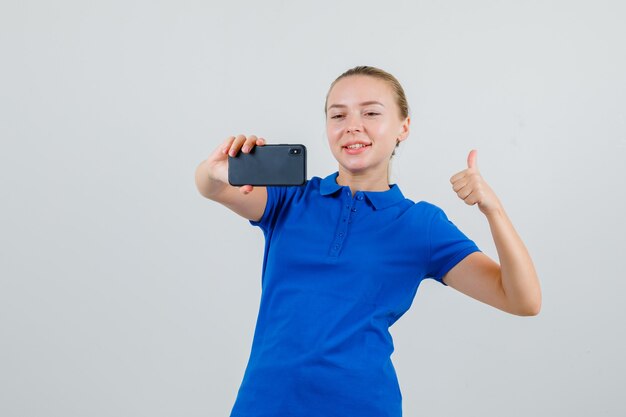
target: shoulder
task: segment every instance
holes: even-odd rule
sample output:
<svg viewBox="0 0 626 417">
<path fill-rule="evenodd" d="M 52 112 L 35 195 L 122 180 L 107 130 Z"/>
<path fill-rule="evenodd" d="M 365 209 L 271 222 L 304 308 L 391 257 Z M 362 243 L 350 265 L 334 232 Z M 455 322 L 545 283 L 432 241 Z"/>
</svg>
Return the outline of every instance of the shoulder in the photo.
<svg viewBox="0 0 626 417">
<path fill-rule="evenodd" d="M 319 190 L 321 186 L 322 178 L 321 178 L 317 176 L 313 176 L 313 177 L 307 180 L 303 186 L 304 187 L 309 190 L 315 190 L 315 189 Z"/>
<path fill-rule="evenodd" d="M 421 217 L 430 219 L 438 215 L 445 215 L 444 211 L 437 205 L 427 201 L 422 200 L 420 201 L 414 202 L 408 199 L 406 199 L 410 204 L 410 208 L 413 214 Z"/>
<path fill-rule="evenodd" d="M 440 207 L 434 204 L 424 200 L 414 203 L 415 209 L 430 213 L 435 213 L 444 211 L 440 208 Z"/>
<path fill-rule="evenodd" d="M 400 214 L 406 224 L 423 230 L 426 234 L 430 234 L 433 228 L 437 228 L 437 225 L 442 223 L 446 224 L 450 222 L 446 214 L 442 208 L 437 205 L 430 202 L 421 200 L 416 202 L 414 202 L 406 198 L 403 203 L 398 206 L 403 207 Z"/>
</svg>

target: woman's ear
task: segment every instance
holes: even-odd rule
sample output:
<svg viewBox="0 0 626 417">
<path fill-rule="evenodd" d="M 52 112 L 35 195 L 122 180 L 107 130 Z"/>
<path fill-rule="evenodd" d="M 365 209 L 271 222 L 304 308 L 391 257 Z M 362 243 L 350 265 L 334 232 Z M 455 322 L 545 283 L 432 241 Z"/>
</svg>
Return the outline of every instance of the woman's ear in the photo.
<svg viewBox="0 0 626 417">
<path fill-rule="evenodd" d="M 410 131 L 410 117 L 407 117 L 402 123 L 400 131 L 398 135 L 398 143 L 407 139 Z"/>
</svg>

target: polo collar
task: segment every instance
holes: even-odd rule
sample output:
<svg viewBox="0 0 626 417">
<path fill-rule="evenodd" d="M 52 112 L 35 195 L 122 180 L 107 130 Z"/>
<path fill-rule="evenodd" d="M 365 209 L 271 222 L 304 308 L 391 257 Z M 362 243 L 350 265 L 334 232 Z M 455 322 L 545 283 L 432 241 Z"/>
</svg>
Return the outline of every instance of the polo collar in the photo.
<svg viewBox="0 0 626 417">
<path fill-rule="evenodd" d="M 377 210 L 386 208 L 396 204 L 404 200 L 405 198 L 399 188 L 396 184 L 390 184 L 390 189 L 386 191 L 361 191 L 375 208 Z M 321 195 L 326 196 L 333 194 L 343 188 L 350 188 L 348 187 L 337 184 L 336 179 L 338 175 L 338 171 L 321 180 L 320 189 Z"/>
</svg>

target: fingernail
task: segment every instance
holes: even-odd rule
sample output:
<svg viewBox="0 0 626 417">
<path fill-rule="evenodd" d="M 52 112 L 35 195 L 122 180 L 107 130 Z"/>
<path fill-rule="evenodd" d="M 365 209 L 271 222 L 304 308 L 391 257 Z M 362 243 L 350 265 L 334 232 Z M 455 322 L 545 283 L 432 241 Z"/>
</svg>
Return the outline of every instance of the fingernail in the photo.
<svg viewBox="0 0 626 417">
<path fill-rule="evenodd" d="M 242 151 L 247 153 L 249 151 L 249 147 L 248 146 L 244 146 L 242 149 Z"/>
</svg>

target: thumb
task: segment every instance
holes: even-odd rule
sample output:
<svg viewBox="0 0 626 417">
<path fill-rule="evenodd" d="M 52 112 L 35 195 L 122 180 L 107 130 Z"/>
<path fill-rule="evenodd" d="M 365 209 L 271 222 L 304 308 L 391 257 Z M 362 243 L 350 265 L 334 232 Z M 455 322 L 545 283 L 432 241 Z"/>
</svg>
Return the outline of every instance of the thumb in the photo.
<svg viewBox="0 0 626 417">
<path fill-rule="evenodd" d="M 476 168 L 477 170 L 477 150 L 471 150 L 468 156 L 467 161 L 468 168 L 473 169 L 471 168 Z"/>
</svg>

